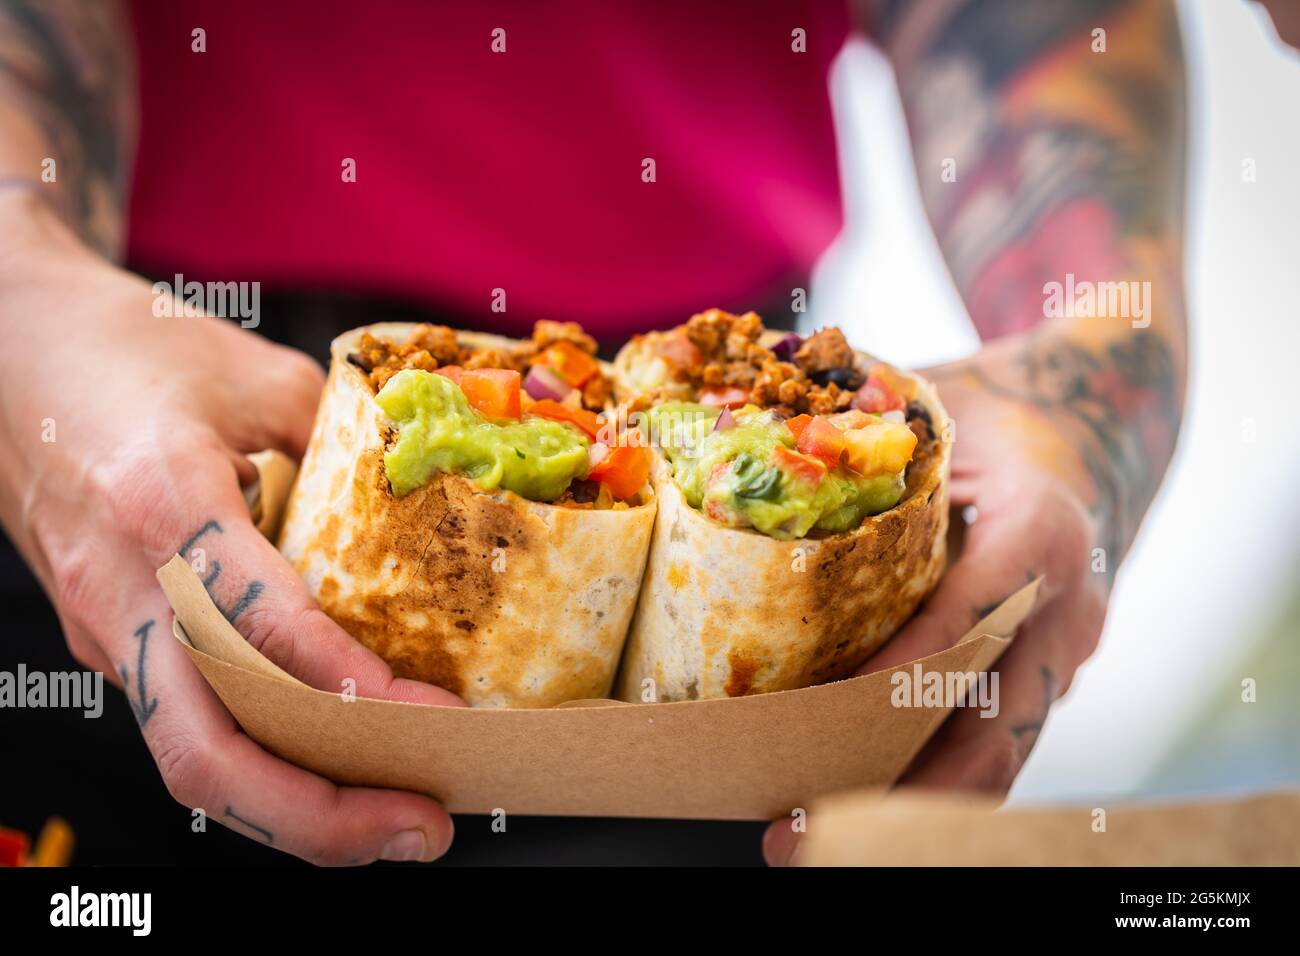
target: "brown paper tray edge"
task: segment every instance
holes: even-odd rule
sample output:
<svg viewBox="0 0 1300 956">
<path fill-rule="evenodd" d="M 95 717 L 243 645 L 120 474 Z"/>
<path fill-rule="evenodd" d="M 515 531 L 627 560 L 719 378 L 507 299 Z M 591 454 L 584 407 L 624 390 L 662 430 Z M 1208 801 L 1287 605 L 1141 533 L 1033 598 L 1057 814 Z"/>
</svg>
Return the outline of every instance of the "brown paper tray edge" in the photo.
<svg viewBox="0 0 1300 956">
<path fill-rule="evenodd" d="M 236 669 L 256 673 L 312 690 L 253 649 L 216 607 L 195 572 L 178 554 L 157 571 L 157 575 L 175 615 L 173 637 L 188 648 Z M 982 642 L 989 648 L 976 650 L 972 663 L 980 663 L 976 670 L 983 671 L 995 663 L 1012 641 L 1014 637 L 985 632 L 982 626 L 1010 605 L 1024 612 L 1017 622 L 1029 615 L 1041 578 L 1024 586 L 978 623 L 953 646 Z M 709 700 L 642 703 L 597 700 L 567 703 L 577 706 L 549 708 L 518 708 L 513 711 L 601 709 L 608 706 L 660 709 L 705 704 L 714 705 L 725 704 L 738 705 L 765 697 L 795 694 L 811 695 L 824 688 L 865 681 L 870 675 L 861 675 L 825 684 L 744 697 Z M 952 648 L 948 648 L 922 658 L 899 664 L 889 670 L 895 672 L 921 665 Z M 193 641 L 195 633 L 214 634 L 219 631 L 213 646 L 206 640 Z M 501 713 L 502 709 L 476 708 L 473 713 Z M 432 707 L 436 705 L 402 703 L 403 706 Z M 242 660 L 257 661 L 251 666 L 244 666 Z M 363 698 L 380 703 L 395 702 Z"/>
</svg>

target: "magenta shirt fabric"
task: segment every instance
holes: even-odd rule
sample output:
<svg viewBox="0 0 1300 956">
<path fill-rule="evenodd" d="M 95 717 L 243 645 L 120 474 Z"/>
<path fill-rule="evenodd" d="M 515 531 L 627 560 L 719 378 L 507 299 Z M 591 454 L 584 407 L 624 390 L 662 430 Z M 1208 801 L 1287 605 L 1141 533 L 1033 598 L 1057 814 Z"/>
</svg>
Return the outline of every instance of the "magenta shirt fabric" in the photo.
<svg viewBox="0 0 1300 956">
<path fill-rule="evenodd" d="M 130 209 L 129 257 L 150 268 L 183 271 L 188 279 L 261 281 L 265 289 L 334 290 L 416 300 L 509 331 L 525 331 L 536 318 L 575 319 L 601 334 L 625 335 L 651 322 L 679 321 L 705 306 L 752 307 L 802 277 L 841 227 L 841 206 L 827 82 L 828 66 L 849 32 L 843 3 L 574 2 L 497 4 L 242 2 L 137 3 L 142 123 Z M 807 53 L 791 52 L 793 29 L 807 31 Z M 191 52 L 191 30 L 206 30 L 206 53 Z M 506 53 L 491 53 L 492 30 L 506 30 Z M 342 182 L 343 159 L 356 159 L 357 182 Z M 506 290 L 506 314 L 489 310 L 496 288 Z M 655 159 L 657 182 L 642 182 L 642 160 Z"/>
</svg>

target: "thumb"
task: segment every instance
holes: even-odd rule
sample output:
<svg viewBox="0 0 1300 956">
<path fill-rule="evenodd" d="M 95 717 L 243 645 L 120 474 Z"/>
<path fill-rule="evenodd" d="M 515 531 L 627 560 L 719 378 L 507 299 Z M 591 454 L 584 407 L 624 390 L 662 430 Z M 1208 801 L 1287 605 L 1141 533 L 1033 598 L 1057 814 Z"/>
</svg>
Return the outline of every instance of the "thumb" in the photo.
<svg viewBox="0 0 1300 956">
<path fill-rule="evenodd" d="M 388 664 L 349 635 L 318 607 L 299 576 L 242 513 L 201 523 L 187 541 L 190 554 L 199 546 L 206 549 L 204 583 L 219 609 L 253 647 L 284 670 L 315 688 L 335 693 L 352 685 L 359 696 L 433 705 L 464 705 L 458 696 L 428 684 L 394 676 Z"/>
<path fill-rule="evenodd" d="M 187 461 L 183 471 L 175 467 L 163 482 L 154 482 L 146 550 L 156 567 L 178 553 L 197 570 L 218 609 L 256 649 L 291 675 L 320 690 L 336 692 L 353 685 L 359 696 L 433 705 L 464 706 L 460 698 L 450 692 L 416 681 L 395 677 L 387 664 L 334 623 L 316 604 L 303 582 L 270 542 L 252 524 L 232 465 L 222 457 L 201 462 Z"/>
<path fill-rule="evenodd" d="M 860 667 L 857 673 L 864 674 L 889 669 L 930 655 L 951 647 L 977 623 L 1013 593 L 1037 577 L 1035 537 L 1003 522 L 981 526 L 978 520 L 967 536 L 965 549 L 959 558 L 945 573 L 938 588 L 915 617 L 890 641 Z"/>
</svg>

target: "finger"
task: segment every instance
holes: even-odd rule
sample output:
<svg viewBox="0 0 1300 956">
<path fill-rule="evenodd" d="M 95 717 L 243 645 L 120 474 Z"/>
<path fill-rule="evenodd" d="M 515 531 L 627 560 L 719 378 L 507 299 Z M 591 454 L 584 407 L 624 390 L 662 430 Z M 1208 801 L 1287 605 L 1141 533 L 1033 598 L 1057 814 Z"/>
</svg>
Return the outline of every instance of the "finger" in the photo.
<svg viewBox="0 0 1300 956">
<path fill-rule="evenodd" d="M 908 785 L 976 790 L 1005 795 L 1042 733 L 1052 704 L 1068 689 L 1076 669 L 1094 645 L 1104 620 L 1104 599 L 1097 590 L 1084 586 L 1071 589 L 1067 594 L 1041 608 L 1023 627 L 993 673 L 997 678 L 991 706 L 983 710 L 969 707 L 958 709 L 901 780 Z"/>
<path fill-rule="evenodd" d="M 998 496 L 976 501 L 980 514 L 966 532 L 965 550 L 945 573 L 935 593 L 927 600 L 920 613 L 892 640 L 857 671 L 865 674 L 912 661 L 950 647 L 981 619 L 1017 590 L 1040 576 L 1045 578 L 1036 598 L 1040 606 L 1052 600 L 1085 571 L 1094 538 L 1092 520 L 1073 497 L 1048 491 L 1016 493 L 1016 489 L 1003 489 Z"/>
<path fill-rule="evenodd" d="M 269 449 L 280 450 L 299 460 L 308 445 L 324 382 L 324 373 L 318 364 L 304 353 L 257 339 L 257 348 L 249 348 L 243 343 L 243 351 L 249 355 L 248 362 L 256 366 L 247 380 L 219 384 L 213 387 L 232 391 L 213 406 L 224 409 L 224 414 L 212 424 L 235 451 L 247 453 Z"/>
<path fill-rule="evenodd" d="M 337 786 L 327 780 L 273 757 L 240 731 L 235 731 L 212 753 L 210 781 L 220 781 L 210 787 L 207 805 L 220 810 L 223 824 L 318 865 L 362 865 L 376 860 L 429 862 L 443 855 L 453 842 L 453 820 L 437 802 L 420 794 L 374 788 Z M 264 807 L 264 812 L 236 812 L 241 806 Z"/>
<path fill-rule="evenodd" d="M 898 634 L 859 668 L 857 674 L 874 673 L 925 657 L 952 646 L 982 618 L 1017 590 L 1036 577 L 1037 538 L 1020 534 L 1015 528 L 983 530 L 977 520 L 967 535 L 966 547 L 960 558 L 947 570 L 934 594 L 925 602 L 920 611 Z"/>
<path fill-rule="evenodd" d="M 102 673 L 109 682 L 120 688 L 122 684 L 111 660 L 94 639 L 92 634 L 68 621 L 61 613 L 59 618 L 68 648 L 73 657 L 85 670 Z"/>
<path fill-rule="evenodd" d="M 156 590 L 138 604 L 148 608 L 141 624 L 121 628 L 105 642 L 115 649 L 129 702 L 170 793 L 181 803 L 250 838 L 321 865 L 358 864 L 380 859 L 429 861 L 444 853 L 452 840 L 453 826 L 443 807 L 428 797 L 402 791 L 340 786 L 268 754 L 241 730 L 166 629 L 170 611 Z"/>
<path fill-rule="evenodd" d="M 240 633 L 263 655 L 310 686 L 333 692 L 353 687 L 359 696 L 416 703 L 451 706 L 464 704 L 458 696 L 432 685 L 394 676 L 388 664 L 345 632 L 317 606 L 302 581 L 270 542 L 259 533 L 243 512 L 228 515 L 200 524 L 195 546 L 205 546 L 209 563 L 204 581 L 215 602 Z"/>
<path fill-rule="evenodd" d="M 280 667 L 311 686 L 334 693 L 348 688 L 365 697 L 447 706 L 464 705 L 457 696 L 439 688 L 394 676 L 388 664 L 357 642 L 318 608 L 302 581 L 269 541 L 252 524 L 231 463 L 214 449 L 201 450 L 188 442 L 181 453 L 158 454 L 150 459 L 152 470 L 140 477 L 119 506 L 155 568 L 179 552 L 196 570 L 220 611 L 254 647 Z"/>
<path fill-rule="evenodd" d="M 283 377 L 283 384 L 270 383 L 273 390 L 272 402 L 260 410 L 275 409 L 276 413 L 267 418 L 269 447 L 278 448 L 296 459 L 301 459 L 307 448 L 325 382 L 325 374 L 314 359 L 302 352 L 279 345 L 271 346 L 278 359 L 276 365 Z M 240 451 L 258 451 L 262 448 L 241 448 Z"/>
<path fill-rule="evenodd" d="M 227 456 L 236 474 L 237 480 L 241 489 L 249 487 L 255 483 L 258 478 L 258 472 L 256 467 L 247 456 L 229 449 Z"/>
<path fill-rule="evenodd" d="M 771 822 L 766 830 L 762 839 L 762 851 L 764 859 L 769 866 L 789 866 L 797 863 L 797 853 L 802 841 L 802 834 L 794 830 L 793 817 L 788 818 L 779 818 Z"/>
<path fill-rule="evenodd" d="M 1041 729 L 1048 708 L 1059 692 L 1057 675 L 1071 666 L 1050 638 L 1058 623 L 1057 607 L 1048 606 L 1022 626 L 1012 647 L 1004 654 L 997 672 L 997 716 L 990 718 L 973 709 L 957 709 L 917 757 L 900 783 L 926 787 L 1005 792 L 1023 765 Z M 764 859 L 774 867 L 794 864 L 802 835 L 794 830 L 791 819 L 780 818 L 770 823 L 762 842 Z M 932 642 L 936 651 L 948 646 L 960 635 L 946 637 L 937 621 L 932 632 L 917 640 Z M 901 660 L 880 666 L 890 668 L 933 652 L 921 649 L 904 650 Z M 879 669 L 872 660 L 871 670 Z"/>
</svg>

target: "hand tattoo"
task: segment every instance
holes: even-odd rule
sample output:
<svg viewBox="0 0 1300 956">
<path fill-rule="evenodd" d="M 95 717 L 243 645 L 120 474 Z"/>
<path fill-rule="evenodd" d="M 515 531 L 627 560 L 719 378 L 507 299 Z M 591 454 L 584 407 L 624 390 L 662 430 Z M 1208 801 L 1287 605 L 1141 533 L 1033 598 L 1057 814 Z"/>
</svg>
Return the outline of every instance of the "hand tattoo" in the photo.
<svg viewBox="0 0 1300 956">
<path fill-rule="evenodd" d="M 136 670 L 136 699 L 132 699 L 130 691 L 130 673 L 127 664 L 119 665 L 119 672 L 127 698 L 138 725 L 142 728 L 146 725 L 159 705 L 156 697 L 150 699 L 147 688 L 146 667 L 148 638 L 155 621 L 151 618 L 135 630 L 134 635 L 139 641 L 139 646 Z"/>
<path fill-rule="evenodd" d="M 265 586 L 262 582 L 254 580 L 247 583 L 243 593 L 229 609 L 222 608 L 218 602 L 213 589 L 222 572 L 220 561 L 213 559 L 210 571 L 203 580 L 204 587 L 212 598 L 214 603 L 229 622 L 234 624 L 236 620 L 265 590 Z M 190 560 L 190 553 L 200 539 L 209 534 L 224 534 L 224 530 L 218 521 L 209 518 L 195 533 L 190 536 L 177 552 L 184 560 Z"/>
<path fill-rule="evenodd" d="M 971 370 L 989 391 L 1032 406 L 1067 428 L 1098 495 L 1092 510 L 1099 523 L 1102 546 L 1110 558 L 1105 565 L 1108 582 L 1122 559 L 1142 517 L 1155 494 L 1172 451 L 1181 422 L 1181 393 L 1176 365 L 1166 338 L 1150 330 L 1138 330 L 1095 351 L 1053 335 L 1032 335 L 1018 359 L 1023 378 L 1009 385 L 994 381 L 976 365 Z"/>
<path fill-rule="evenodd" d="M 1025 753 L 1032 749 L 1044 725 L 1051 707 L 1055 700 L 1056 678 L 1052 670 L 1045 666 L 1041 666 L 1040 671 L 1043 683 L 1042 693 L 1043 697 L 1040 714 L 1036 719 L 1012 727 L 1012 733 L 1018 740 L 1027 741 Z"/>
<path fill-rule="evenodd" d="M 235 813 L 233 808 L 228 805 L 225 810 L 224 817 L 240 824 L 245 828 L 252 831 L 264 842 L 268 845 L 274 845 L 274 839 L 273 835 L 270 831 L 247 820 Z"/>
</svg>

